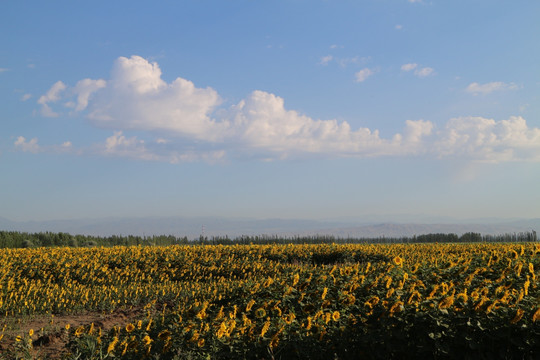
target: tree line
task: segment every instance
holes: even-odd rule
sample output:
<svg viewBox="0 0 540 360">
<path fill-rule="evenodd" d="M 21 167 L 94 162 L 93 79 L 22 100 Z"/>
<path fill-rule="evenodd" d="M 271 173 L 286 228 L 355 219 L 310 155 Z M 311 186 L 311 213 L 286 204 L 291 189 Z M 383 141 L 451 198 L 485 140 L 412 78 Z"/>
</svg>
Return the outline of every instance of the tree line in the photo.
<svg viewBox="0 0 540 360">
<path fill-rule="evenodd" d="M 538 242 L 536 231 L 532 231 L 497 235 L 483 235 L 479 233 L 471 232 L 465 233 L 460 236 L 456 234 L 433 233 L 408 237 L 348 237 L 344 238 L 327 235 L 299 236 L 286 237 L 277 235 L 263 235 L 249 236 L 245 235 L 232 238 L 225 236 L 214 236 L 210 237 L 204 236 L 191 240 L 186 237 L 179 237 L 172 235 L 155 235 L 149 236 L 121 235 L 103 236 L 81 235 L 73 235 L 62 232 L 46 232 L 32 233 L 12 231 L 0 231 L 0 248 L 60 247 L 124 246 L 164 246 L 181 244 L 200 245 L 211 245 L 258 244 L 317 244 L 334 243 L 338 244 L 355 243 L 376 243 L 380 244 L 403 243 L 464 243 L 487 242 Z"/>
</svg>

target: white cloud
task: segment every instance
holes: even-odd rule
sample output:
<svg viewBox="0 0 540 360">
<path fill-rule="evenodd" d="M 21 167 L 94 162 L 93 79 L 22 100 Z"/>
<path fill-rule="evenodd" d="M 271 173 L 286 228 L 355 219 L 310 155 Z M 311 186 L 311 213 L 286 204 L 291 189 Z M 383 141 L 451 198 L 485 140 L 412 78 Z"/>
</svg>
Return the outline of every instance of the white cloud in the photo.
<svg viewBox="0 0 540 360">
<path fill-rule="evenodd" d="M 60 145 L 42 146 L 38 144 L 38 138 L 33 138 L 29 140 L 22 136 L 19 136 L 14 143 L 16 149 L 24 152 L 37 153 L 43 152 L 58 153 L 64 153 L 72 151 L 72 144 L 69 140 L 65 142 Z"/>
<path fill-rule="evenodd" d="M 404 27 L 400 24 L 396 24 L 395 27 L 396 30 L 402 30 L 403 28 Z"/>
<path fill-rule="evenodd" d="M 31 94 L 27 93 L 25 94 L 21 97 L 21 101 L 25 101 L 29 100 L 32 96 Z"/>
<path fill-rule="evenodd" d="M 431 135 L 434 125 L 430 121 L 420 120 L 412 121 L 414 120 L 407 120 L 406 122 L 405 139 L 407 139 L 409 143 L 419 144 L 425 136 Z"/>
<path fill-rule="evenodd" d="M 122 133 L 122 131 L 115 131 L 113 135 L 107 138 L 103 147 L 101 150 L 104 155 L 111 155 L 125 157 L 129 157 L 144 160 L 155 160 L 154 156 L 149 152 L 147 150 L 143 140 L 138 140 L 137 137 L 126 138 Z"/>
<path fill-rule="evenodd" d="M 401 70 L 407 72 L 415 69 L 416 67 L 417 69 L 418 64 L 414 63 L 409 63 L 401 66 Z"/>
<path fill-rule="evenodd" d="M 419 77 L 423 78 L 434 74 L 434 69 L 430 67 L 424 67 L 420 68 L 417 63 L 408 63 L 401 66 L 401 70 L 407 72 L 414 70 L 414 74 Z"/>
<path fill-rule="evenodd" d="M 429 67 L 423 67 L 425 68 L 417 69 L 415 70 L 414 74 L 419 77 L 426 77 L 434 74 L 434 69 Z"/>
<path fill-rule="evenodd" d="M 66 85 L 61 81 L 57 81 L 48 91 L 45 95 L 41 96 L 38 100 L 38 104 L 43 104 L 41 105 L 51 102 L 55 102 L 61 99 L 60 93 L 66 89 Z"/>
<path fill-rule="evenodd" d="M 0 68 L 0 73 L 1 73 L 9 71 L 9 69 L 7 68 Z"/>
<path fill-rule="evenodd" d="M 487 94 L 491 93 L 495 91 L 508 90 L 515 90 L 519 87 L 516 84 L 512 83 L 507 84 L 502 82 L 492 82 L 484 84 L 480 84 L 476 82 L 472 82 L 474 83 L 469 84 L 465 90 L 467 92 L 471 93 L 475 95 L 482 94 Z"/>
<path fill-rule="evenodd" d="M 505 161 L 540 161 L 540 129 L 528 127 L 525 120 L 521 117 L 511 117 L 507 120 L 498 121 L 481 117 L 460 117 L 450 119 L 439 135 L 434 147 L 440 156 L 465 157 L 476 160 L 496 162 Z"/>
<path fill-rule="evenodd" d="M 160 151 L 160 149 L 151 149 L 144 140 L 140 140 L 134 136 L 129 138 L 125 137 L 121 131 L 115 131 L 113 135 L 107 138 L 103 144 L 95 144 L 93 151 L 87 150 L 82 153 L 87 153 L 94 152 L 105 156 L 120 157 L 128 158 L 137 160 L 152 161 L 175 163 L 199 161 L 203 161 L 211 163 L 218 162 L 224 157 L 225 153 L 223 150 L 213 151 L 186 151 L 182 152 L 176 151 Z M 155 144 L 165 144 L 162 139 L 158 139 Z"/>
<path fill-rule="evenodd" d="M 40 152 L 47 151 L 68 151 L 82 154 L 91 152 L 107 156 L 113 156 L 152 161 L 180 162 L 187 161 L 220 161 L 227 156 L 239 157 L 252 156 L 262 159 L 279 159 L 312 155 L 338 157 L 412 156 L 426 154 L 439 158 L 456 157 L 482 161 L 513 161 L 517 160 L 540 161 L 540 128 L 529 128 L 521 116 L 499 121 L 477 117 L 465 117 L 452 119 L 438 129 L 432 122 L 425 120 L 406 120 L 402 133 L 396 133 L 387 138 L 382 138 L 377 130 L 361 127 L 354 130 L 348 122 L 334 120 L 319 120 L 286 108 L 284 99 L 271 93 L 256 90 L 235 105 L 219 109 L 220 97 L 213 88 L 198 88 L 189 80 L 178 78 L 170 83 L 162 80 L 159 66 L 136 55 L 129 58 L 120 57 L 116 62 L 109 81 L 83 79 L 67 92 L 63 82 L 58 82 L 38 100 L 44 110 L 48 104 L 60 101 L 71 103 L 75 113 L 85 113 L 91 124 L 114 129 L 114 134 L 92 149 L 74 150 L 70 142 L 54 147 L 40 147 L 35 139 L 28 141 L 21 136 L 14 145 L 22 151 Z M 376 71 L 366 67 L 356 74 L 357 81 L 364 81 Z M 417 64 L 411 63 L 402 65 L 402 71 L 423 71 Z M 123 135 L 130 130 L 137 130 L 140 137 Z M 426 74 L 431 74 L 434 70 L 426 70 Z"/>
<path fill-rule="evenodd" d="M 41 110 L 42 115 L 46 117 L 57 117 L 59 114 L 53 111 L 47 103 L 55 102 L 59 101 L 61 98 L 60 94 L 66 89 L 66 85 L 62 81 L 58 81 L 49 89 L 47 93 L 39 98 L 37 102 L 38 104 L 42 105 Z"/>
<path fill-rule="evenodd" d="M 24 152 L 38 153 L 41 150 L 39 145 L 38 144 L 38 139 L 36 138 L 30 139 L 32 140 L 27 141 L 25 137 L 21 136 L 19 136 L 14 143 L 15 147 L 19 149 Z"/>
<path fill-rule="evenodd" d="M 366 79 L 374 74 L 374 71 L 368 68 L 365 68 L 355 73 L 355 78 L 356 82 L 362 82 L 366 80 L 368 80 Z"/>
<path fill-rule="evenodd" d="M 322 57 L 320 61 L 320 64 L 325 65 L 327 65 L 331 60 L 332 62 L 333 57 L 332 55 L 329 55 Z"/>
<path fill-rule="evenodd" d="M 77 96 L 77 103 L 74 111 L 79 111 L 84 110 L 88 106 L 88 102 L 91 95 L 98 90 L 106 86 L 106 81 L 101 79 L 98 80 L 84 79 L 77 83 L 73 91 Z"/>
<path fill-rule="evenodd" d="M 203 89 L 195 87 L 193 83 L 182 78 L 178 78 L 169 84 L 161 79 L 161 71 L 157 63 L 150 63 L 137 55 L 130 58 L 120 57 L 115 63 L 111 77 L 106 86 L 96 94 L 93 102 L 89 109 L 89 119 L 96 125 L 110 128 L 131 129 L 172 132 L 179 136 L 184 136 L 207 140 L 219 138 L 228 125 L 223 123 L 217 123 L 208 116 L 221 101 L 216 91 L 210 88 Z"/>
<path fill-rule="evenodd" d="M 229 139 L 233 143 L 240 144 L 242 148 L 257 150 L 271 157 L 277 156 L 281 158 L 302 154 L 323 154 L 333 156 L 363 156 L 398 155 L 417 151 L 416 144 L 427 131 L 417 130 L 418 124 L 412 121 L 407 123 L 406 134 L 413 134 L 405 137 L 397 134 L 390 140 L 381 138 L 377 130 L 373 131 L 367 128 L 352 130 L 348 123 L 335 120 L 316 120 L 292 110 L 285 109 L 283 99 L 270 93 L 255 90 L 250 96 L 231 109 L 233 129 Z"/>
</svg>

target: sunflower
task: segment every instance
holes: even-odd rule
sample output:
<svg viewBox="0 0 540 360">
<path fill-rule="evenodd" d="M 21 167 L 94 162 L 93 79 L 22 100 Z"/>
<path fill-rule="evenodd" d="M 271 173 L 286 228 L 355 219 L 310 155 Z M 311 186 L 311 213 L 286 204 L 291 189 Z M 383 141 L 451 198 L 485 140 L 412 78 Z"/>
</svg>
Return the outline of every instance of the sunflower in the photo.
<svg viewBox="0 0 540 360">
<path fill-rule="evenodd" d="M 456 297 L 457 300 L 462 299 L 464 303 L 465 302 L 469 302 L 468 301 L 467 289 L 466 289 L 462 292 L 457 294 Z"/>
<path fill-rule="evenodd" d="M 397 266 L 402 266 L 403 264 L 403 259 L 398 256 L 397 256 L 393 258 L 393 263 Z"/>
<path fill-rule="evenodd" d="M 312 319 L 309 315 L 307 318 L 306 330 L 310 330 L 312 326 Z M 539 311 L 536 312 L 540 313 L 540 308 Z"/>
<path fill-rule="evenodd" d="M 438 307 L 440 309 L 446 309 L 452 306 L 454 302 L 454 296 L 447 296 L 449 297 L 445 297 L 442 301 L 439 302 Z"/>
<path fill-rule="evenodd" d="M 83 334 L 84 330 L 84 328 L 85 327 L 81 326 L 77 328 L 75 332 L 75 336 L 79 337 L 79 336 Z"/>
<path fill-rule="evenodd" d="M 397 301 L 390 309 L 389 311 L 391 315 L 402 310 L 403 308 L 404 303 L 401 301 Z"/>
<path fill-rule="evenodd" d="M 108 354 L 113 352 L 117 343 L 119 342 L 118 337 L 115 336 L 113 340 L 108 346 L 107 351 Z"/>
<path fill-rule="evenodd" d="M 338 321 L 340 319 L 340 315 L 339 311 L 334 311 L 332 315 L 333 322 L 334 321 Z"/>
<path fill-rule="evenodd" d="M 251 299 L 248 303 L 246 307 L 246 312 L 249 312 L 254 304 L 255 304 L 255 300 Z"/>
<path fill-rule="evenodd" d="M 126 332 L 130 333 L 131 332 L 135 329 L 135 325 L 132 324 L 132 323 L 128 323 L 130 324 L 127 324 L 125 328 Z"/>
<path fill-rule="evenodd" d="M 294 320 L 296 317 L 296 315 L 295 314 L 291 312 L 292 313 L 290 313 L 285 317 L 285 321 L 287 324 L 291 324 Z"/>
<path fill-rule="evenodd" d="M 342 302 L 343 305 L 351 305 L 355 303 L 356 299 L 354 295 L 349 294 Z"/>
<path fill-rule="evenodd" d="M 533 315 L 532 320 L 534 322 L 535 322 L 540 320 L 540 309 L 539 307 Z"/>
<path fill-rule="evenodd" d="M 150 344 L 153 340 L 151 339 L 149 335 L 145 335 L 142 340 L 145 346 L 151 345 Z"/>
<path fill-rule="evenodd" d="M 518 309 L 515 316 L 510 322 L 511 324 L 515 324 L 520 321 L 523 316 L 524 312 L 522 309 Z"/>
<path fill-rule="evenodd" d="M 264 324 L 261 330 L 261 332 L 260 336 L 263 337 L 264 337 L 264 336 L 268 330 L 270 326 L 270 321 L 267 320 Z"/>
<path fill-rule="evenodd" d="M 379 303 L 380 300 L 378 296 L 374 296 L 370 298 L 365 304 L 371 307 L 374 306 Z"/>
<path fill-rule="evenodd" d="M 325 318 L 324 320 L 326 324 L 328 324 L 332 318 L 332 314 L 329 312 L 325 314 Z"/>
<path fill-rule="evenodd" d="M 326 288 L 325 286 L 322 293 L 321 299 L 324 300 L 327 294 L 328 290 L 327 286 Z"/>
<path fill-rule="evenodd" d="M 255 312 L 256 317 L 261 318 L 265 317 L 266 316 L 266 312 L 264 308 L 260 307 L 262 308 L 258 308 Z"/>
<path fill-rule="evenodd" d="M 163 330 L 158 334 L 158 338 L 162 340 L 166 340 L 170 339 L 171 334 L 169 330 Z"/>
</svg>

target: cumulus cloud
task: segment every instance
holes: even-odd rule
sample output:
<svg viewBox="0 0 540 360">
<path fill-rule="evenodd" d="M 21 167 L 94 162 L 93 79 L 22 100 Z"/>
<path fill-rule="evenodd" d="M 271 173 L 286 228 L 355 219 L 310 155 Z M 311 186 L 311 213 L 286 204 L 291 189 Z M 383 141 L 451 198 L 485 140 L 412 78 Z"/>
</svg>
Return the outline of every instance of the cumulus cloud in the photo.
<svg viewBox="0 0 540 360">
<path fill-rule="evenodd" d="M 415 69 L 416 67 L 417 69 L 418 64 L 414 63 L 409 63 L 401 66 L 401 70 L 407 72 Z"/>
<path fill-rule="evenodd" d="M 355 78 L 356 82 L 362 82 L 374 74 L 374 71 L 368 68 L 365 68 L 355 73 Z"/>
<path fill-rule="evenodd" d="M 199 161 L 214 162 L 220 161 L 225 155 L 224 151 L 204 151 L 200 152 L 192 151 L 188 151 L 180 152 L 160 149 L 160 146 L 169 142 L 162 139 L 158 139 L 153 143 L 149 143 L 139 139 L 135 136 L 129 138 L 123 135 L 122 131 L 115 131 L 113 135 L 107 138 L 103 144 L 95 144 L 92 150 L 87 150 L 83 152 L 92 152 L 111 157 L 120 157 L 129 158 L 137 160 L 155 161 L 175 163 Z"/>
<path fill-rule="evenodd" d="M 480 117 L 461 117 L 450 119 L 440 134 L 439 138 L 433 146 L 440 156 L 466 157 L 478 160 L 495 162 L 517 160 L 540 161 L 540 128 L 529 128 L 524 118 L 520 117 L 511 117 L 507 120 L 497 120 Z"/>
<path fill-rule="evenodd" d="M 332 55 L 329 55 L 322 57 L 320 61 L 320 64 L 325 65 L 326 65 L 330 62 L 332 61 L 333 57 Z"/>
<path fill-rule="evenodd" d="M 407 72 L 413 71 L 414 69 L 414 75 L 423 78 L 434 74 L 434 69 L 430 67 L 421 67 L 416 63 L 408 63 L 401 66 L 401 70 Z"/>
<path fill-rule="evenodd" d="M 19 136 L 14 143 L 15 148 L 19 150 L 24 152 L 37 153 L 43 152 L 62 153 L 68 152 L 72 150 L 72 144 L 69 140 L 60 145 L 42 146 L 38 144 L 38 138 L 33 138 L 29 140 L 22 136 Z"/>
<path fill-rule="evenodd" d="M 515 90 L 519 87 L 516 84 L 512 83 L 496 82 L 492 82 L 484 84 L 480 84 L 476 82 L 472 82 L 474 83 L 469 84 L 465 90 L 465 91 L 474 94 L 472 95 L 484 94 L 488 94 L 496 91 L 507 90 Z"/>
<path fill-rule="evenodd" d="M 159 65 L 137 56 L 117 58 L 109 80 L 83 79 L 70 89 L 59 80 L 37 102 L 50 111 L 53 103 L 69 104 L 75 113 L 84 114 L 91 124 L 113 130 L 113 135 L 91 149 L 78 149 L 79 153 L 95 153 L 105 156 L 112 156 L 151 161 L 164 161 L 174 163 L 188 161 L 221 161 L 229 156 L 236 157 L 254 156 L 263 159 L 277 159 L 308 156 L 350 157 L 413 156 L 427 154 L 438 158 L 457 157 L 483 161 L 540 160 L 540 129 L 528 127 L 524 118 L 516 117 L 499 121 L 477 117 L 453 118 L 440 128 L 428 120 L 406 120 L 402 131 L 385 138 L 377 130 L 362 127 L 354 129 L 345 121 L 315 119 L 286 107 L 284 99 L 272 93 L 256 90 L 237 103 L 227 107 L 220 107 L 221 98 L 213 88 L 198 88 L 190 81 L 179 77 L 169 83 L 163 80 Z M 22 151 L 40 152 L 45 150 L 37 144 L 37 139 L 27 140 L 20 136 L 14 145 Z M 423 71 L 428 75 L 434 71 L 411 62 L 401 67 L 403 71 Z M 364 81 L 375 72 L 366 67 L 356 74 L 357 81 Z M 124 135 L 129 131 L 137 131 L 138 136 Z M 70 142 L 64 148 L 75 153 Z M 51 147 L 47 150 L 60 151 L 60 147 Z"/>
<path fill-rule="evenodd" d="M 109 156 L 125 157 L 143 160 L 159 160 L 157 156 L 151 152 L 147 150 L 144 141 L 139 139 L 135 136 L 127 138 L 123 135 L 122 131 L 115 131 L 113 135 L 107 138 L 103 144 L 97 146 L 98 150 L 97 151 L 104 155 Z"/>
<path fill-rule="evenodd" d="M 422 67 L 424 68 L 416 69 L 414 73 L 414 74 L 419 77 L 426 77 L 434 74 L 434 69 L 429 67 Z"/>
<path fill-rule="evenodd" d="M 26 140 L 26 138 L 22 136 L 19 136 L 14 143 L 15 147 L 19 149 L 24 152 L 27 152 L 36 153 L 40 152 L 40 147 L 38 144 L 38 139 L 34 138 L 30 140 Z"/>
<path fill-rule="evenodd" d="M 60 94 L 66 89 L 66 85 L 62 81 L 58 81 L 49 89 L 47 93 L 43 95 L 38 99 L 37 103 L 41 105 L 41 114 L 46 117 L 56 117 L 60 115 L 53 111 L 48 104 L 52 102 L 58 102 L 61 98 Z"/>
<path fill-rule="evenodd" d="M 101 79 L 97 80 L 87 79 L 83 79 L 77 83 L 73 91 L 77 96 L 77 101 L 75 111 L 80 111 L 85 109 L 88 105 L 90 97 L 93 93 L 106 86 L 106 81 Z"/>
<path fill-rule="evenodd" d="M 339 124 L 336 120 L 324 121 L 316 121 L 307 116 L 300 114 L 293 110 L 284 109 L 284 99 L 263 91 L 254 91 L 247 99 L 243 100 L 232 109 L 234 129 L 232 137 L 237 139 L 253 148 L 263 149 L 276 153 L 284 153 L 292 151 L 311 152 L 318 152 L 331 150 L 329 148 L 341 147 L 343 138 L 352 134 L 349 124 L 345 122 Z M 370 135 L 368 129 L 367 138 Z"/>
<path fill-rule="evenodd" d="M 190 81 L 179 77 L 169 84 L 161 79 L 161 71 L 157 63 L 151 63 L 137 55 L 130 58 L 120 57 L 115 63 L 110 79 L 105 88 L 97 93 L 90 109 L 88 117 L 93 123 L 101 127 L 172 132 L 179 136 L 183 136 L 205 140 L 216 139 L 220 137 L 227 124 L 214 122 L 209 115 L 222 101 L 216 91 L 211 88 L 198 88 Z"/>
</svg>

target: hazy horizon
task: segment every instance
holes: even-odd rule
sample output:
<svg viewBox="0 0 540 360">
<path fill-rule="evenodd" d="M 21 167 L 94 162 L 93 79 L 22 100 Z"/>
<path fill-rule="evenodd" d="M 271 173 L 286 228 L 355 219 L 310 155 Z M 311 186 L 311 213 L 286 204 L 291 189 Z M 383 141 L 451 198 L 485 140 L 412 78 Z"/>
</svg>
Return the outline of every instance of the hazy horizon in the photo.
<svg viewBox="0 0 540 360">
<path fill-rule="evenodd" d="M 171 217 L 218 217 L 232 219 L 318 220 L 375 218 L 428 219 L 540 219 L 540 83 L 538 43 L 540 3 L 451 2 L 414 0 L 322 1 L 282 1 L 190 1 L 152 4 L 140 1 L 91 2 L 7 2 L 0 13 L 0 99 L 0 217 L 16 222 L 72 219 Z"/>
<path fill-rule="evenodd" d="M 450 219 L 439 219 L 439 221 L 418 221 L 414 222 L 398 221 L 383 221 L 386 219 L 373 219 L 341 220 L 261 219 L 210 217 L 172 217 L 118 218 L 84 219 L 14 222 L 0 216 L 0 230 L 29 232 L 34 233 L 49 231 L 77 234 L 105 236 L 118 235 L 137 235 L 141 236 L 164 235 L 186 236 L 193 239 L 202 235 L 211 237 L 216 236 L 224 236 L 235 237 L 245 235 L 255 236 L 262 235 L 291 237 L 292 236 L 312 236 L 327 235 L 344 238 L 410 237 L 416 235 L 439 233 L 453 233 L 460 235 L 470 232 L 480 233 L 484 235 L 498 235 L 536 231 L 540 225 L 540 219 L 516 219 L 512 221 L 504 221 L 500 219 L 482 219 L 461 222 Z"/>
</svg>

